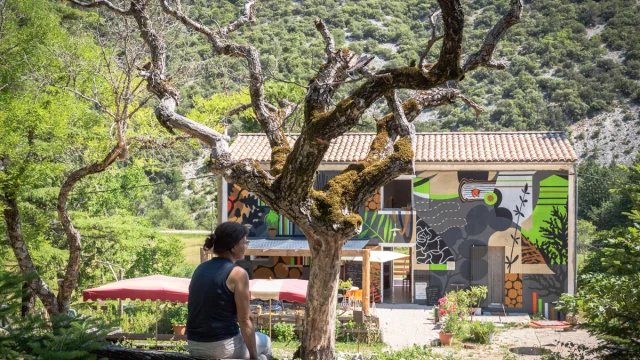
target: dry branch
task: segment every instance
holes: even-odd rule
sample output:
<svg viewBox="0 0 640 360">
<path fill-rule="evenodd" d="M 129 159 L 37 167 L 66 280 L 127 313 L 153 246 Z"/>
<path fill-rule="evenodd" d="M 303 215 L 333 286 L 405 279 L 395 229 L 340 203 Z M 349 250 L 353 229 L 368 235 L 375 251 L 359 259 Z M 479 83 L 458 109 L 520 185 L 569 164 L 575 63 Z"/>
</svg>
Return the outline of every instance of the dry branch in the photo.
<svg viewBox="0 0 640 360">
<path fill-rule="evenodd" d="M 492 60 L 493 53 L 498 43 L 506 33 L 509 28 L 520 22 L 523 8 L 522 0 L 511 0 L 510 10 L 494 26 L 488 34 L 479 50 L 468 58 L 465 62 L 463 69 L 466 72 L 471 71 L 481 66 L 493 69 L 502 69 L 506 68 L 506 63 Z"/>
<path fill-rule="evenodd" d="M 419 69 L 424 69 L 426 60 L 429 53 L 433 45 L 439 40 L 443 38 L 443 35 L 437 35 L 437 16 L 441 13 L 440 9 L 432 14 L 429 18 L 432 29 L 431 35 L 427 43 L 426 49 L 420 59 L 419 64 Z"/>
</svg>

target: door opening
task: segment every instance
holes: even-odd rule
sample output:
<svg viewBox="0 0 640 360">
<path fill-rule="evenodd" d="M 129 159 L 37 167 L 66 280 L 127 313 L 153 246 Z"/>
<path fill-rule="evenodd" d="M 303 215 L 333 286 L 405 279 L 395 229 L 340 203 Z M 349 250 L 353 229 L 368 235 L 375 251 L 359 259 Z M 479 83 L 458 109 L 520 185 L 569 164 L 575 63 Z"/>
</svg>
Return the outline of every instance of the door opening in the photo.
<svg viewBox="0 0 640 360">
<path fill-rule="evenodd" d="M 395 253 L 388 258 L 394 257 L 398 258 L 383 262 L 382 285 L 383 292 L 382 295 L 382 303 L 402 304 L 413 303 L 413 278 L 412 255 L 415 249 L 411 244 L 380 244 L 382 251 Z"/>
</svg>

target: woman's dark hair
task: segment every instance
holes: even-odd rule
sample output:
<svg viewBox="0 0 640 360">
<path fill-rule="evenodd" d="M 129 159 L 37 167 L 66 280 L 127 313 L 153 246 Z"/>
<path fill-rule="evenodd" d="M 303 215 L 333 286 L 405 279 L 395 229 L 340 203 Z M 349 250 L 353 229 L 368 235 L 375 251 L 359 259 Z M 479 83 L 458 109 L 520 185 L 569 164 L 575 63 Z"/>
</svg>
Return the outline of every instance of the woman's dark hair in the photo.
<svg viewBox="0 0 640 360">
<path fill-rule="evenodd" d="M 228 252 L 248 234 L 248 229 L 241 224 L 234 222 L 224 222 L 218 226 L 213 233 L 206 238 L 203 248 L 207 251 L 213 249 L 214 253 L 221 255 Z"/>
</svg>

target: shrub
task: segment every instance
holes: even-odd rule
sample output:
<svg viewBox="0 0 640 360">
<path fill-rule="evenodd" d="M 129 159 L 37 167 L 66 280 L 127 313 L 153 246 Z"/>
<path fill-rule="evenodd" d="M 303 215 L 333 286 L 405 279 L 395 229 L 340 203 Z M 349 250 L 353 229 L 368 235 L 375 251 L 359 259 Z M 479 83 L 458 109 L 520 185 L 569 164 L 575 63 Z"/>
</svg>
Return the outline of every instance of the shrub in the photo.
<svg viewBox="0 0 640 360">
<path fill-rule="evenodd" d="M 388 353 L 382 353 L 377 356 L 377 359 L 382 360 L 389 360 L 412 359 L 431 359 L 434 355 L 431 349 L 426 346 L 419 346 L 414 344 L 413 347 L 400 350 Z"/>
<path fill-rule="evenodd" d="M 172 325 L 185 325 L 187 321 L 188 311 L 186 304 L 178 304 L 169 310 L 168 315 L 170 321 Z"/>
<path fill-rule="evenodd" d="M 495 325 L 491 322 L 486 322 L 482 323 L 482 322 L 475 321 L 470 323 L 469 329 L 469 333 L 472 340 L 477 343 L 486 344 L 489 342 L 490 333 L 495 332 Z"/>
<path fill-rule="evenodd" d="M 93 359 L 97 357 L 90 352 L 104 345 L 98 340 L 107 334 L 110 328 L 100 320 L 84 317 L 78 317 L 65 315 L 53 316 L 47 321 L 38 316 L 29 315 L 23 318 L 18 317 L 22 283 L 30 279 L 13 273 L 0 272 L 0 304 L 7 305 L 0 307 L 0 318 L 3 326 L 0 337 L 0 353 L 3 359 L 30 359 L 35 358 L 44 360 L 51 359 Z"/>
<path fill-rule="evenodd" d="M 280 322 L 273 325 L 273 333 L 277 341 L 279 341 L 288 343 L 295 339 L 296 339 L 295 328 L 293 324 L 289 324 Z"/>
</svg>

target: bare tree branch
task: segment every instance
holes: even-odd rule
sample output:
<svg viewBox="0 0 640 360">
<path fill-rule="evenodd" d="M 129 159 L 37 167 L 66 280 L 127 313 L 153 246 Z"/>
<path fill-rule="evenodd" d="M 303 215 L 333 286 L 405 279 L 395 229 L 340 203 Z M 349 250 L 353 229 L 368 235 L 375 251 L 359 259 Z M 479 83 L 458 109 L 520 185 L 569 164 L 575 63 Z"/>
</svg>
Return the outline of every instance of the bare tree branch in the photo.
<svg viewBox="0 0 640 360">
<path fill-rule="evenodd" d="M 59 192 L 57 206 L 58 217 L 64 229 L 69 245 L 69 260 L 66 268 L 65 275 L 60 285 L 57 297 L 59 310 L 62 312 L 70 307 L 71 295 L 75 288 L 77 283 L 77 278 L 80 265 L 80 259 L 82 247 L 81 242 L 81 235 L 74 226 L 67 210 L 67 203 L 69 194 L 77 182 L 90 175 L 98 173 L 103 171 L 120 157 L 122 152 L 126 152 L 126 146 L 120 145 L 120 141 L 117 143 L 103 160 L 81 168 L 70 174 L 65 180 Z"/>
<path fill-rule="evenodd" d="M 91 8 L 104 6 L 108 8 L 114 12 L 120 15 L 131 15 L 131 9 L 127 10 L 122 9 L 114 5 L 108 0 L 95 0 L 91 2 L 84 2 L 76 0 L 68 0 L 73 4 L 82 7 L 87 8 Z"/>
<path fill-rule="evenodd" d="M 245 15 L 220 30 L 220 34 L 223 36 L 236 30 L 247 22 L 254 22 L 255 20 L 253 13 L 254 10 L 255 0 L 247 0 L 244 6 L 245 11 Z"/>
<path fill-rule="evenodd" d="M 233 109 L 228 112 L 228 116 L 233 116 L 239 113 L 244 111 L 249 108 L 251 108 L 252 104 L 250 103 L 246 103 L 248 104 L 243 104 Z"/>
<path fill-rule="evenodd" d="M 462 46 L 464 27 L 464 15 L 462 6 L 459 0 L 438 0 L 439 5 L 442 13 L 443 25 L 443 41 L 439 57 L 437 62 L 432 68 L 430 72 L 437 74 L 437 76 L 446 80 L 458 80 L 464 75 L 460 64 L 462 53 Z"/>
<path fill-rule="evenodd" d="M 438 10 L 429 17 L 431 26 L 432 26 L 432 31 L 425 50 L 419 61 L 419 68 L 422 69 L 424 68 L 427 57 L 433 45 L 439 40 L 443 38 L 443 35 L 437 35 L 437 16 L 441 14 L 441 10 Z"/>
<path fill-rule="evenodd" d="M 207 36 L 214 49 L 217 53 L 234 57 L 242 57 L 246 59 L 250 77 L 249 86 L 249 92 L 252 102 L 252 107 L 258 121 L 265 132 L 272 148 L 272 161 L 271 165 L 272 173 L 277 175 L 284 164 L 284 156 L 289 153 L 289 145 L 276 115 L 268 109 L 264 96 L 264 77 L 258 53 L 254 46 L 230 43 L 222 39 L 213 31 L 202 24 L 194 21 L 183 13 L 180 0 L 175 0 L 176 5 L 175 9 L 171 8 L 165 0 L 161 0 L 161 6 L 166 13 L 181 21 L 186 26 Z M 227 27 L 220 30 L 222 35 L 234 30 L 249 21 L 253 21 L 253 8 L 254 0 L 248 0 L 245 6 L 245 15 Z"/>
<path fill-rule="evenodd" d="M 493 53 L 498 43 L 502 38 L 510 27 L 520 22 L 523 8 L 522 0 L 511 0 L 511 4 L 509 12 L 502 17 L 500 21 L 497 22 L 488 34 L 478 52 L 472 55 L 467 58 L 463 67 L 464 72 L 472 71 L 478 67 L 483 66 L 492 69 L 506 69 L 506 63 L 498 61 L 492 59 Z"/>
</svg>

